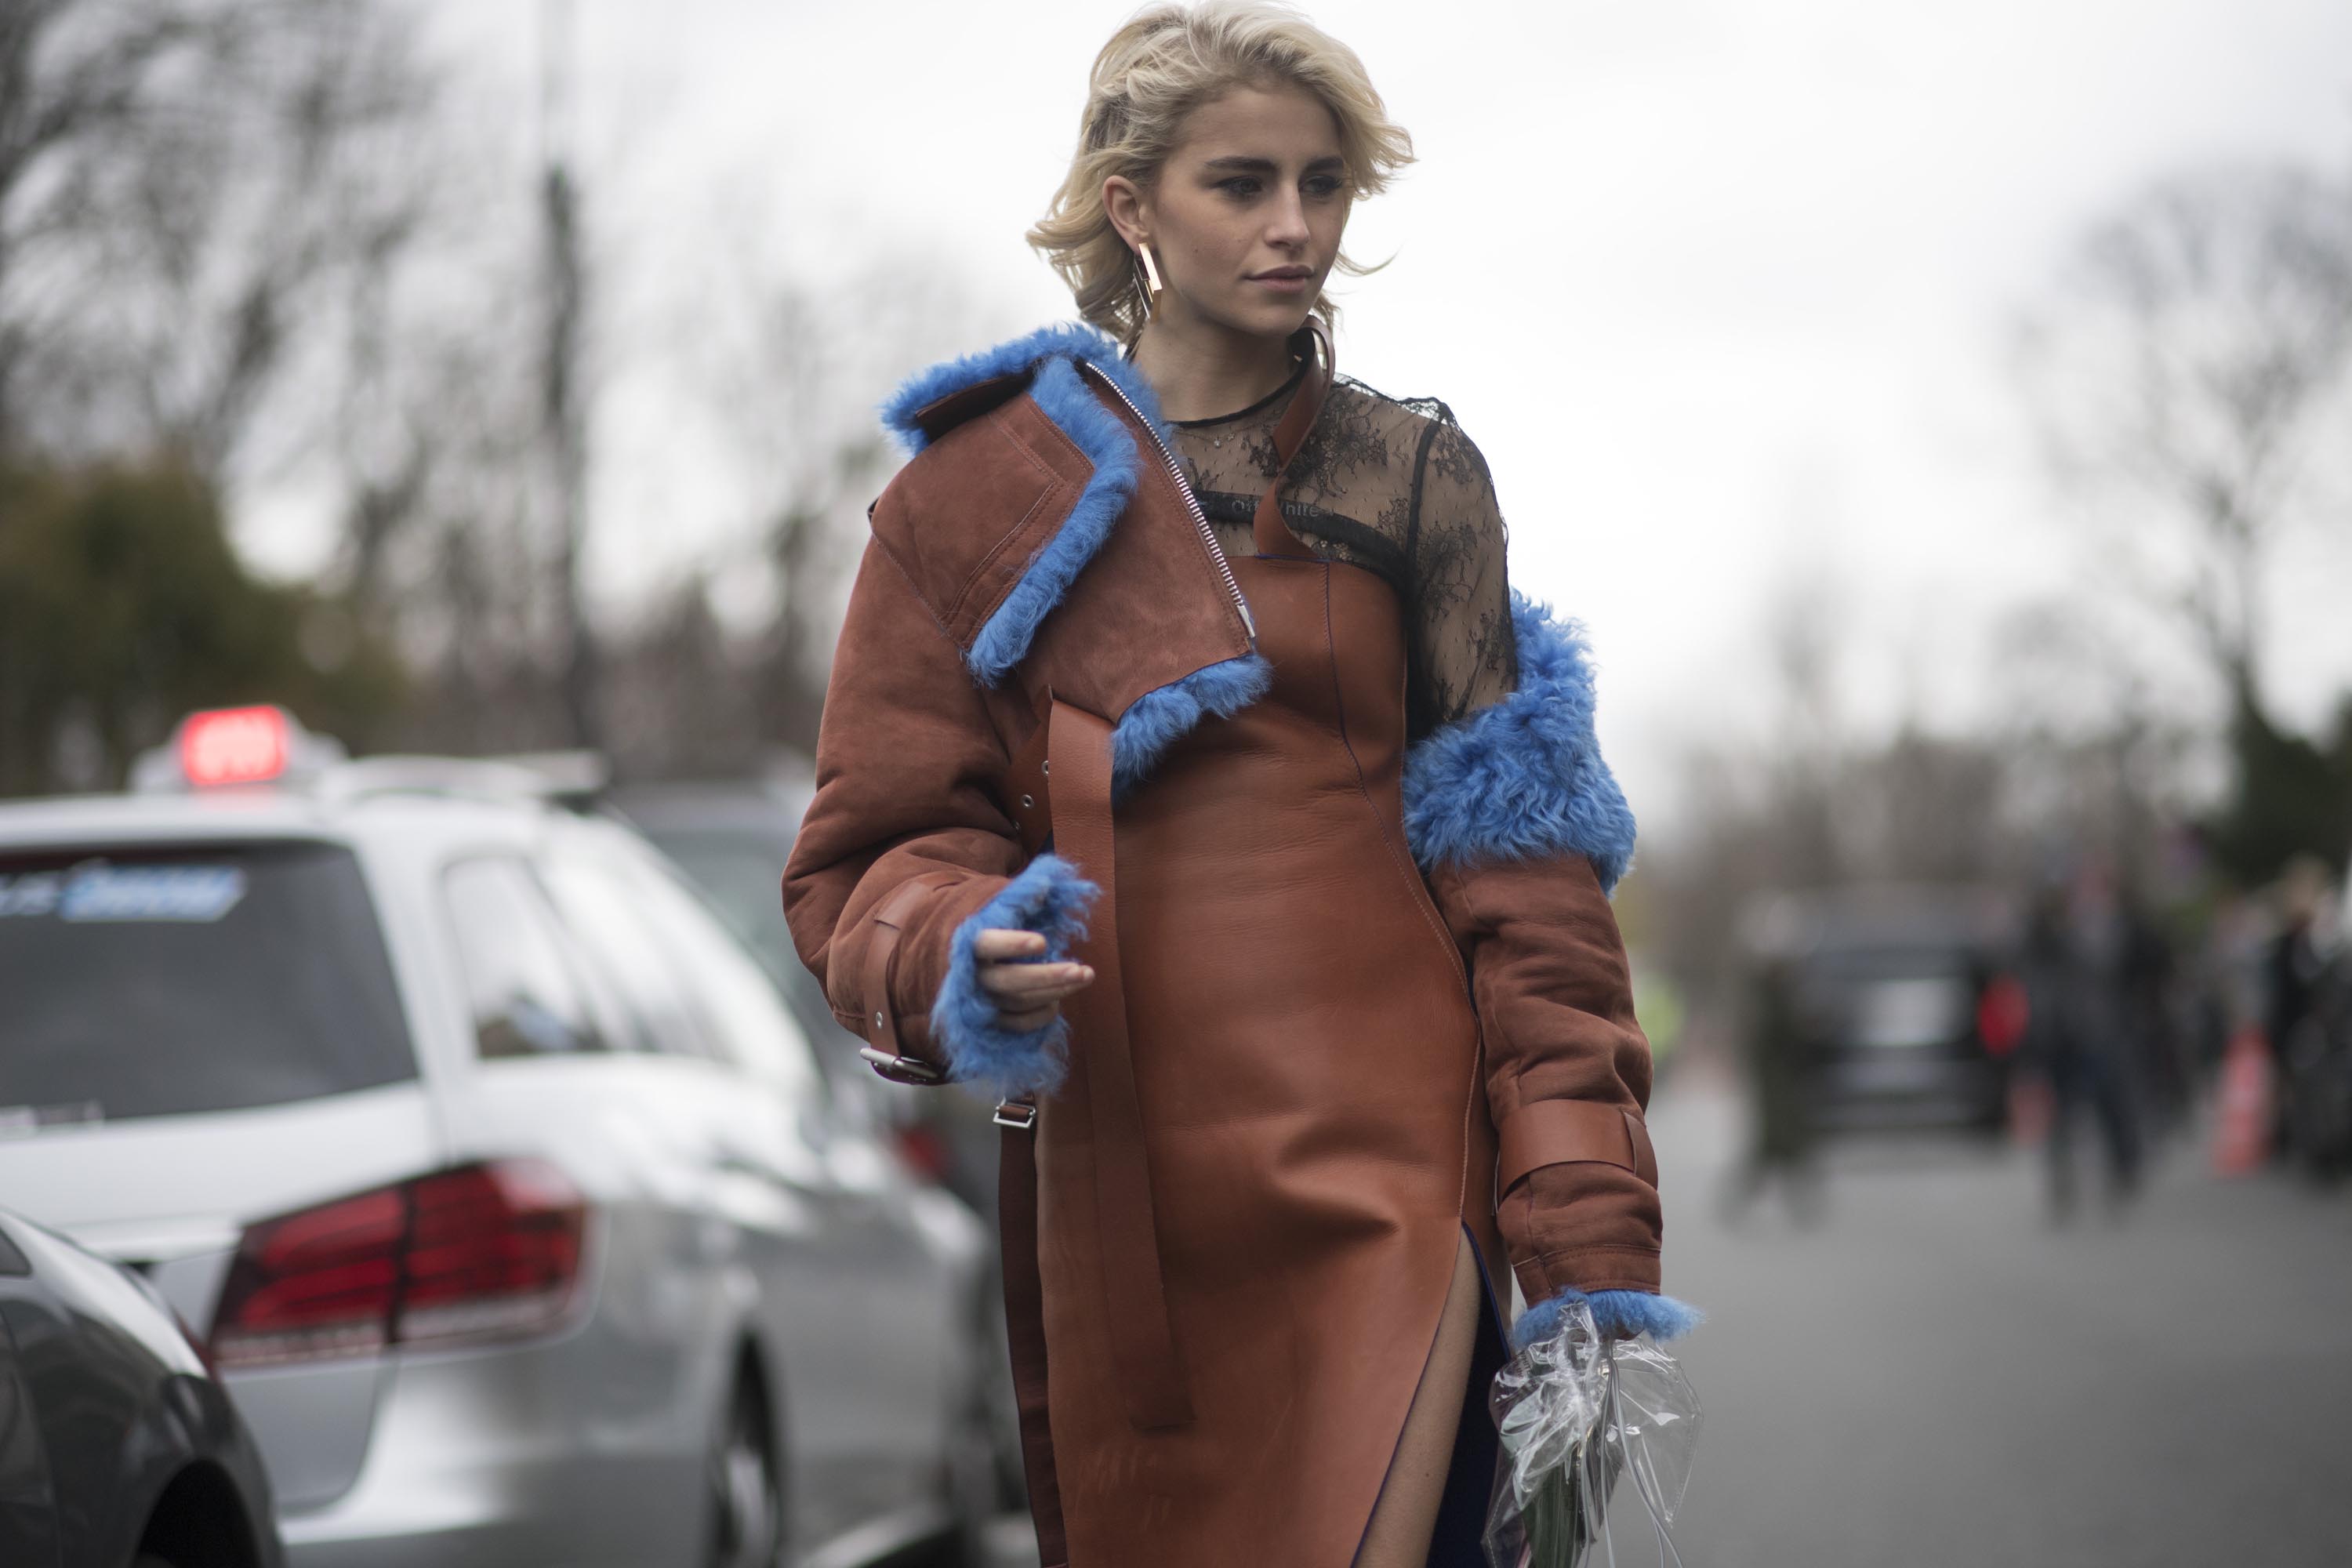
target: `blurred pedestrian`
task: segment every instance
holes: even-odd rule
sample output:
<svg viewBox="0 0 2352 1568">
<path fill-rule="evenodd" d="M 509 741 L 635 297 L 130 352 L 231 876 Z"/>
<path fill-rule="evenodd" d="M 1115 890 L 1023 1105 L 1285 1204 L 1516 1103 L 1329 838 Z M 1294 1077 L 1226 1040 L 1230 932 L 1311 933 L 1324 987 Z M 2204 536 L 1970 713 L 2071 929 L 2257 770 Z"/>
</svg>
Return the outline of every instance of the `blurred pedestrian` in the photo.
<svg viewBox="0 0 2352 1568">
<path fill-rule="evenodd" d="M 2026 930 L 2021 965 L 2028 1000 L 2027 1051 L 2048 1081 L 2052 1102 L 2047 1150 L 2050 1211 L 2056 1220 L 2070 1218 L 2077 1205 L 2076 1135 L 2082 1121 L 2091 1122 L 2104 1159 L 2104 1195 L 2110 1212 L 2118 1212 L 2138 1190 L 2144 1152 L 2134 1085 L 2129 967 L 2131 935 L 2124 910 L 2102 864 L 2085 858 L 2067 881 L 2045 886 L 2036 898 Z"/>
<path fill-rule="evenodd" d="M 1508 588 L 1502 520 L 1485 460 L 1440 402 L 1395 400 L 1334 374 L 1323 292 L 1350 208 L 1411 156 L 1354 54 L 1285 6 L 1233 1 L 1153 8 L 1122 26 L 1097 58 L 1071 169 L 1033 240 L 1069 282 L 1089 327 L 1050 328 L 912 377 L 885 412 L 915 456 L 875 504 L 823 711 L 816 788 L 783 882 L 796 947 L 887 1077 L 982 1080 L 1003 1094 L 1007 1289 L 1034 1511 L 1046 1568 L 1192 1568 L 1210 1563 L 1478 1566 L 1496 1439 L 1483 1396 L 1504 1355 L 1501 1274 L 1514 1269 L 1539 1327 L 1584 1298 L 1608 1332 L 1673 1329 L 1687 1311 L 1659 1295 L 1660 1211 L 1643 1114 L 1653 1073 L 1608 893 L 1630 858 L 1633 819 L 1593 741 L 1591 678 L 1579 633 Z"/>
<path fill-rule="evenodd" d="M 1787 953 L 1769 953 L 1756 964 L 1750 988 L 1744 1055 L 1749 1088 L 1750 1135 L 1746 1155 L 1733 1167 L 1722 1199 L 1722 1213 L 1727 1223 L 1737 1223 L 1776 1180 L 1794 1218 L 1805 1226 L 1819 1222 L 1823 1207 L 1822 1180 L 1816 1157 L 1816 1129 L 1813 1118 L 1815 1034 L 1802 1006 L 1798 963 Z"/>
<path fill-rule="evenodd" d="M 2143 1131 L 2152 1135 L 2165 1134 L 2186 1124 L 2194 1097 L 2189 1047 L 2174 1011 L 2177 968 L 2173 949 L 2140 887 L 2126 882 L 2120 900 L 2123 947 L 2119 977 L 2122 984 L 2124 1037 L 2131 1056 L 2129 1079 L 2138 1087 Z"/>
<path fill-rule="evenodd" d="M 2278 928 L 2264 952 L 2265 1028 L 2274 1049 L 2279 1049 L 2310 1015 L 2326 960 L 2319 940 L 2318 919 L 2326 887 L 2326 870 L 2315 858 L 2303 855 L 2289 864 L 2277 885 Z"/>
<path fill-rule="evenodd" d="M 2314 1146 L 2333 1140 L 2326 1130 L 2341 1118 L 2328 1114 L 2336 1053 L 2320 1004 L 2330 982 L 2331 944 L 2324 929 L 2329 879 L 2326 866 L 2307 854 L 2289 862 L 2274 890 L 2278 927 L 2263 950 L 2262 967 L 2264 1029 L 2273 1056 L 2277 1086 L 2272 1150 L 2279 1159 L 2325 1160 L 2332 1152 Z"/>
</svg>

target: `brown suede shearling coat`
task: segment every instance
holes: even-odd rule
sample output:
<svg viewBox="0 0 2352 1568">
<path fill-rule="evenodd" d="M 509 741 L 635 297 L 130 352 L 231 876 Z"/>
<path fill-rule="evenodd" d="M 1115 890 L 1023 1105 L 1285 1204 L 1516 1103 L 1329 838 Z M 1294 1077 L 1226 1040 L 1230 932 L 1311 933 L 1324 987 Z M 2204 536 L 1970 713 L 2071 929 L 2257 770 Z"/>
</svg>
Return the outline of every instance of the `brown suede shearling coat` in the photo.
<svg viewBox="0 0 2352 1568">
<path fill-rule="evenodd" d="M 1166 447 L 1150 387 L 1099 333 L 1060 327 L 931 370 L 903 387 L 885 414 L 916 454 L 875 503 L 824 707 L 815 790 L 782 887 L 798 952 L 887 1078 L 983 1081 L 1008 1100 L 1007 1269 L 1033 1498 L 1048 1568 L 1188 1568 L 1234 1562 L 1348 1568 L 1379 1495 L 1466 1233 L 1484 1263 L 1486 1310 L 1433 1563 L 1475 1563 L 1494 1449 L 1483 1384 L 1503 1356 L 1505 1269 L 1532 1304 L 1570 1291 L 1658 1291 L 1661 1219 L 1644 1111 L 1652 1070 L 1607 893 L 1631 857 L 1633 822 L 1592 740 L 1591 680 L 1575 635 L 1514 595 L 1517 690 L 1406 745 L 1399 602 L 1391 582 L 1307 550 L 1266 503 L 1248 556 L 1222 551 Z M 1006 924 L 1036 930 L 1098 972 L 1045 1030 L 1004 1030 L 975 980 L 971 933 Z"/>
</svg>

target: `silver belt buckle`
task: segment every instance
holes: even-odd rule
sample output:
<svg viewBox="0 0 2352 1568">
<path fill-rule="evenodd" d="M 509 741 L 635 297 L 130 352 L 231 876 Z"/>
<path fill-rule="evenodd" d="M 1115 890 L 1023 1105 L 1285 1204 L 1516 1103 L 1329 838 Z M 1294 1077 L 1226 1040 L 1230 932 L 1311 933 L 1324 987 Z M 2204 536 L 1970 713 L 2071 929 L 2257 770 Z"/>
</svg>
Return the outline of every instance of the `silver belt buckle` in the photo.
<svg viewBox="0 0 2352 1568">
<path fill-rule="evenodd" d="M 887 1077 L 899 1074 L 928 1083 L 940 1082 L 947 1075 L 940 1069 L 918 1058 L 890 1054 L 870 1045 L 860 1047 L 859 1055 Z"/>
<path fill-rule="evenodd" d="M 1001 1101 L 995 1109 L 992 1120 L 998 1125 L 1019 1131 L 1028 1131 L 1034 1128 L 1038 1113 L 1035 1104 L 1008 1099 Z"/>
</svg>

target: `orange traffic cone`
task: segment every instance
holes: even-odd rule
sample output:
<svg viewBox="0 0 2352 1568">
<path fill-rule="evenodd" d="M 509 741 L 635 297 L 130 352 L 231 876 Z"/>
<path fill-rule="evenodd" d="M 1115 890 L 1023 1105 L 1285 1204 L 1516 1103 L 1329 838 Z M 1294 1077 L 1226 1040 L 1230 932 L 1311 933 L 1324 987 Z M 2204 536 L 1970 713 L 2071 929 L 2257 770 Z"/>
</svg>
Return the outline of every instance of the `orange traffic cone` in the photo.
<svg viewBox="0 0 2352 1568">
<path fill-rule="evenodd" d="M 2238 1029 L 2227 1046 L 2220 1075 L 2217 1124 L 2213 1146 L 2213 1164 L 2216 1173 L 2226 1176 L 2244 1175 L 2258 1170 L 2266 1161 L 2273 1110 L 2274 1080 L 2271 1053 L 2262 1030 L 2248 1025 Z"/>
<path fill-rule="evenodd" d="M 2039 1072 L 2019 1072 L 2012 1074 L 2008 1087 L 2007 1108 L 2009 1135 L 2013 1145 L 2023 1149 L 2040 1145 L 2048 1136 L 2053 1112 L 2053 1097 L 2048 1079 Z"/>
</svg>

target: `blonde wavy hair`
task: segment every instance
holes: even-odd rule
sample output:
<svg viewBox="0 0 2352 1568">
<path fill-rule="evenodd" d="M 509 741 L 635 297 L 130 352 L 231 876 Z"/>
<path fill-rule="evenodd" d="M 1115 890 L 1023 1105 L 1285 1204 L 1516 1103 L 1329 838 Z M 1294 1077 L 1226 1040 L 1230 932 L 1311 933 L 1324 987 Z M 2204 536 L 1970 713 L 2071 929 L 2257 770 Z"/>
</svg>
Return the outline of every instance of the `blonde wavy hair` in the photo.
<svg viewBox="0 0 2352 1568">
<path fill-rule="evenodd" d="M 1350 201 L 1383 191 L 1395 172 L 1414 160 L 1410 135 L 1390 119 L 1357 54 L 1289 6 L 1266 0 L 1206 0 L 1198 4 L 1157 4 L 1137 14 L 1108 41 L 1094 62 L 1077 151 L 1045 215 L 1025 237 L 1066 280 L 1084 319 L 1129 343 L 1141 332 L 1147 312 L 1132 252 L 1111 224 L 1101 196 L 1105 179 L 1120 174 L 1148 190 L 1178 143 L 1187 114 L 1234 88 L 1291 85 L 1307 89 L 1329 109 L 1339 129 Z M 1361 266 L 1341 254 L 1334 269 L 1359 277 L 1387 264 Z M 1314 306 L 1327 321 L 1336 321 L 1337 309 L 1326 293 Z"/>
</svg>

